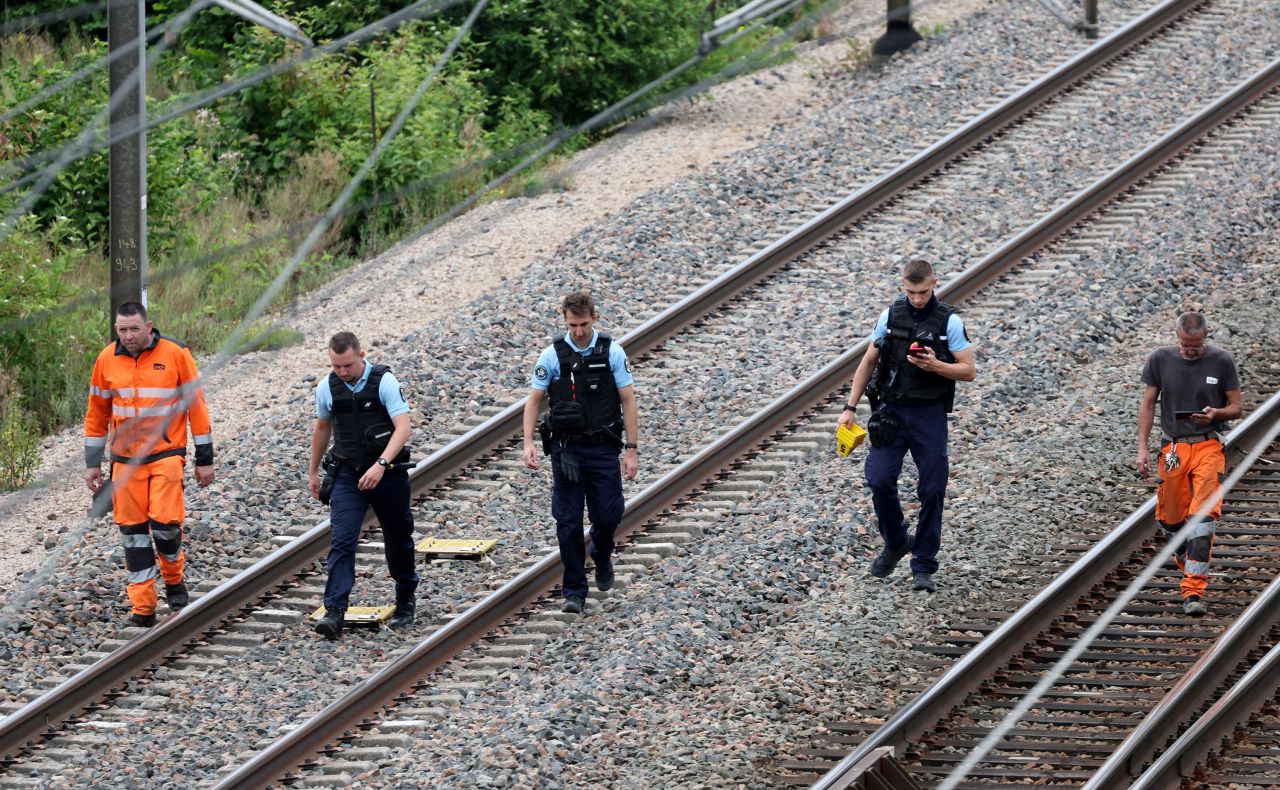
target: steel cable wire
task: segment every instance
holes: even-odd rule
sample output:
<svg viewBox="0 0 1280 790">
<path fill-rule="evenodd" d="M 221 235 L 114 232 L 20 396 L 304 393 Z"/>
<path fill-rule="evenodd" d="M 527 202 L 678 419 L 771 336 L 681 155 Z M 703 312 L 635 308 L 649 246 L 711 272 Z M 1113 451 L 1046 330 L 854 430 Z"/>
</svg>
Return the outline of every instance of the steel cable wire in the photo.
<svg viewBox="0 0 1280 790">
<path fill-rule="evenodd" d="M 1189 540 L 1195 530 L 1204 520 L 1217 501 L 1227 495 L 1280 433 L 1280 419 L 1267 431 L 1219 488 L 1219 497 L 1208 501 L 1195 513 L 1177 533 L 1167 536 L 1165 542 L 1143 569 L 1123 591 L 1036 684 L 957 766 L 948 775 L 938 786 L 939 790 L 954 790 L 982 760 L 1064 674 L 1126 607 L 1145 585 L 1164 567 L 1184 541 Z"/>
<path fill-rule="evenodd" d="M 109 0 L 100 0 L 99 2 L 87 3 L 71 8 L 23 17 L 0 24 L 0 36 L 9 36 L 33 28 L 43 27 L 60 22 L 105 11 L 110 4 Z"/>
<path fill-rule="evenodd" d="M 633 94 L 571 130 L 552 135 L 544 140 L 566 140 L 586 129 L 587 124 L 594 122 L 594 128 L 642 107 L 641 111 L 703 91 L 737 75 L 774 56 L 779 46 L 797 35 L 833 7 L 844 4 L 848 0 L 830 0 L 795 22 L 783 32 L 772 37 L 738 60 L 724 67 L 718 74 L 687 87 L 663 94 L 643 104 L 638 104 L 636 98 L 661 83 L 656 79 L 639 92 Z M 105 514 L 108 502 L 100 499 L 76 528 L 71 529 L 50 552 L 38 570 L 33 573 L 20 591 L 0 604 L 0 634 L 7 632 L 34 598 L 37 591 L 55 572 L 71 548 L 80 544 L 97 517 Z M 4 518 L 21 506 L 36 492 L 76 471 L 74 461 L 68 461 L 32 482 L 0 504 L 0 518 Z M 223 366 L 238 347 L 232 347 L 229 340 L 219 351 L 213 364 L 204 368 L 201 378 Z M 238 333 L 254 322 L 269 303 L 260 299 L 237 328 Z M 448 219 L 442 218 L 429 224 L 418 233 L 428 232 Z M 273 284 L 276 295 L 287 276 L 283 272 Z M 316 224 L 324 223 L 330 215 L 340 216 L 341 212 L 332 212 L 333 206 Z M 883 23 L 886 17 L 882 16 L 863 24 L 868 27 Z M 297 233 L 310 219 L 289 228 L 289 233 Z M 552 149 L 549 142 L 538 148 L 541 156 Z M 455 205 L 448 217 L 456 216 L 462 209 Z M 667 74 L 682 73 L 685 68 L 683 64 Z M 527 158 L 517 167 L 526 168 L 531 161 Z M 159 438 L 158 434 L 151 440 L 152 446 Z M 473 196 L 468 205 L 478 199 Z M 183 403 L 189 403 L 189 395 Z M 736 36 L 748 31 L 740 31 Z"/>
<path fill-rule="evenodd" d="M 98 59 L 67 76 L 0 114 L 0 125 L 9 122 L 31 109 L 66 90 L 79 81 L 109 66 L 117 60 L 133 53 L 130 48 L 119 48 L 102 58 Z M 146 31 L 145 38 L 149 43 L 169 31 L 177 16 Z"/>
<path fill-rule="evenodd" d="M 402 128 L 461 43 L 467 36 L 482 10 L 489 4 L 490 0 L 479 0 L 431 71 L 385 133 L 327 212 L 315 224 L 311 232 L 272 286 L 258 299 L 245 317 L 223 344 L 200 378 L 218 370 L 238 351 L 246 329 L 268 307 L 285 280 L 307 255 Z M 111 498 L 100 493 L 86 518 L 47 558 L 42 572 L 32 576 L 14 601 L 8 602 L 0 613 L 0 632 L 8 629 L 8 616 L 20 614 L 72 545 L 76 545 L 98 517 L 105 514 Z M 147 456 L 161 438 L 167 420 L 162 417 L 147 442 L 136 454 L 128 466 L 132 467 Z M 188 387 L 181 397 L 168 407 L 170 413 L 185 413 L 201 391 L 201 387 Z"/>
<path fill-rule="evenodd" d="M 612 105 L 601 113 L 593 128 L 598 128 L 701 93 L 751 70 L 768 65 L 769 59 L 777 56 L 778 47 L 804 30 L 807 23 L 848 0 L 831 0 L 823 6 L 792 25 L 784 32 L 763 43 L 711 76 L 690 85 L 661 94 L 648 101 L 637 102 L 637 95 L 650 89 L 653 83 Z M 545 149 L 552 141 L 562 142 L 586 131 L 585 123 L 571 129 L 559 131 L 445 172 L 379 192 L 361 201 L 348 204 L 340 216 L 349 216 L 389 204 L 432 188 L 484 170 L 497 163 L 524 156 L 528 151 Z M 152 283 L 161 282 L 237 255 L 255 251 L 270 244 L 298 234 L 315 223 L 319 217 L 309 217 L 252 240 L 207 253 L 178 266 L 169 267 L 153 276 Z M 0 334 L 18 331 L 46 318 L 66 315 L 104 298 L 99 288 L 71 297 L 61 305 L 29 313 L 0 324 Z M 405 235 L 414 237 L 433 230 L 482 198 L 469 195 L 467 205 L 456 204 L 440 217 Z M 884 23 L 888 17 L 883 15 L 852 27 L 850 32 Z M 739 31 L 725 39 L 730 43 L 752 32 L 754 28 Z M 516 174 L 504 173 L 501 183 L 505 183 Z M 759 21 L 765 24 L 786 9 Z M 916 8 L 933 3 L 924 3 L 916 3 Z"/>
<path fill-rule="evenodd" d="M 145 37 L 139 37 L 140 47 L 143 51 L 139 65 L 132 69 L 118 90 L 117 94 L 110 97 L 107 104 L 81 132 L 77 137 L 77 144 L 63 149 L 54 164 L 40 170 L 37 185 L 24 196 L 0 221 L 0 240 L 4 240 L 17 225 L 22 216 L 28 213 L 64 168 L 78 157 L 74 155 L 78 146 L 89 145 L 88 141 L 99 133 L 100 129 L 110 116 L 143 81 L 148 63 L 157 58 L 172 44 L 168 37 L 163 37 L 153 48 L 151 57 L 146 56 Z M 172 20 L 171 31 L 179 30 L 191 21 L 199 11 L 211 4 L 214 0 L 196 0 Z M 119 136 L 120 141 L 137 132 L 136 124 L 131 124 L 134 128 Z"/>
<path fill-rule="evenodd" d="M 243 78 L 201 91 L 185 103 L 147 118 L 143 130 L 149 130 L 227 96 L 276 76 L 282 75 L 313 59 L 338 52 L 394 29 L 404 22 L 427 17 L 462 4 L 466 0 L 419 0 L 405 8 L 384 17 L 352 33 L 289 59 L 275 63 Z M 0 188 L 0 194 L 6 194 L 29 184 L 36 180 L 49 162 L 69 157 L 67 161 L 74 161 L 120 141 L 124 134 L 95 141 L 85 142 L 77 141 L 14 161 L 0 171 L 0 178 L 10 178 L 15 172 L 27 172 Z"/>
</svg>

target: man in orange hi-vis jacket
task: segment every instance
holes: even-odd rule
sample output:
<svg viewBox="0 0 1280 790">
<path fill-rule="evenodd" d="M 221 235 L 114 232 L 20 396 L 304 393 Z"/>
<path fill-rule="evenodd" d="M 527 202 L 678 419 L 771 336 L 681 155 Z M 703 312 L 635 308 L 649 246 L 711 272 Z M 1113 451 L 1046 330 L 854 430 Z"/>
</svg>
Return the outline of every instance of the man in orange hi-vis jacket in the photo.
<svg viewBox="0 0 1280 790">
<path fill-rule="evenodd" d="M 210 421 L 194 360 L 186 345 L 160 335 L 148 318 L 144 305 L 126 301 L 117 310 L 115 327 L 118 341 L 107 346 L 96 359 L 92 374 L 85 425 L 86 485 L 96 495 L 105 485 L 100 465 L 110 443 L 113 516 L 121 532 L 132 612 L 129 622 L 146 628 L 155 624 L 157 563 L 166 587 L 166 603 L 173 612 L 189 604 L 189 596 L 184 581 L 184 556 L 181 541 L 185 510 L 183 492 L 184 457 L 187 450 L 187 421 L 191 423 L 195 449 L 195 475 L 198 485 L 207 486 L 214 480 L 213 454 Z"/>
</svg>

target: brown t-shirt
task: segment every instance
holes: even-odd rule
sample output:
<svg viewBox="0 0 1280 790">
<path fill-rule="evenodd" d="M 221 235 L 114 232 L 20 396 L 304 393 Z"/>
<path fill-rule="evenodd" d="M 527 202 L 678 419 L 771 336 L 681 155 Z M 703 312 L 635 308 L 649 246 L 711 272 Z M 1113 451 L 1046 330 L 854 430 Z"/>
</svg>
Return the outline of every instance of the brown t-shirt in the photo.
<svg viewBox="0 0 1280 790">
<path fill-rule="evenodd" d="M 1237 368 L 1231 353 L 1216 346 L 1206 346 L 1204 355 L 1197 360 L 1186 360 L 1181 357 L 1177 346 L 1161 347 L 1150 354 L 1141 373 L 1141 382 L 1160 389 L 1160 426 L 1165 437 L 1178 438 L 1225 430 L 1226 421 L 1216 421 L 1206 428 L 1188 420 L 1178 420 L 1174 418 L 1175 411 L 1199 411 L 1207 406 L 1218 408 L 1228 405 L 1226 392 L 1240 388 Z"/>
</svg>

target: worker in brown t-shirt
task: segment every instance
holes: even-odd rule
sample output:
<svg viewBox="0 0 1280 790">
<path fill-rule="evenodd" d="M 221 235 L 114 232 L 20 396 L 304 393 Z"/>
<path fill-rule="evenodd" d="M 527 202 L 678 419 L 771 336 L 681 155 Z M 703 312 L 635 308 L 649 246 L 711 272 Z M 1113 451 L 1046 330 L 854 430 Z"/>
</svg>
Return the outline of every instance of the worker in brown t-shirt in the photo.
<svg viewBox="0 0 1280 790">
<path fill-rule="evenodd" d="M 1181 313 L 1175 326 L 1179 345 L 1159 348 L 1150 354 L 1140 375 L 1145 388 L 1138 419 L 1138 451 L 1135 465 L 1144 478 L 1151 476 L 1152 464 L 1148 443 L 1158 398 L 1160 402 L 1161 449 L 1155 464 L 1157 480 L 1157 519 L 1168 537 L 1178 532 L 1190 516 L 1208 507 L 1206 514 L 1174 556 L 1184 575 L 1181 585 L 1184 613 L 1200 617 L 1207 611 L 1203 601 L 1216 522 L 1221 515 L 1220 482 L 1225 473 L 1225 458 L 1220 437 L 1227 421 L 1242 416 L 1241 393 L 1236 363 L 1229 351 L 1207 344 L 1208 324 L 1200 312 Z"/>
</svg>

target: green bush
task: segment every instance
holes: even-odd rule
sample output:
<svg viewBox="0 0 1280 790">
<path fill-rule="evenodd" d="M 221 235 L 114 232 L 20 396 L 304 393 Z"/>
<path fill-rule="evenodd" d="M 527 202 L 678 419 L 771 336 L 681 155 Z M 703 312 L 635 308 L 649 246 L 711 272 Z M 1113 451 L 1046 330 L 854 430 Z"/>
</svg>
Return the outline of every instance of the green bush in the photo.
<svg viewBox="0 0 1280 790">
<path fill-rule="evenodd" d="M 32 216 L 23 218 L 12 233 L 0 240 L 0 273 L 5 285 L 0 291 L 0 369 L 7 370 L 17 386 L 18 403 L 36 419 L 42 431 L 68 424 L 82 414 L 88 374 L 93 357 L 105 342 L 106 316 L 105 297 L 75 309 L 60 310 L 82 284 L 96 279 L 86 268 L 88 257 L 72 242 L 66 220 L 58 220 L 42 232 Z M 99 282 L 105 279 L 105 265 L 99 278 Z M 33 315 L 42 317 L 32 320 L 23 320 Z"/>
<path fill-rule="evenodd" d="M 23 487 L 31 478 L 39 464 L 39 443 L 41 434 L 36 420 L 12 397 L 4 376 L 0 373 L 0 388 L 6 389 L 0 396 L 0 491 L 12 491 Z"/>
<path fill-rule="evenodd" d="M 331 204 L 432 68 L 471 6 L 464 5 L 427 20 L 412 22 L 357 48 L 310 62 L 148 131 L 148 234 L 151 312 L 158 327 L 204 352 L 218 347 L 290 259 L 310 224 Z M 351 213 L 325 235 L 272 307 L 278 307 L 329 278 L 355 258 L 442 214 L 510 166 L 552 131 L 585 120 L 693 55 L 706 0 L 535 0 L 493 0 L 359 192 L 356 203 L 402 187 L 408 194 L 381 207 Z M 0 342 L 0 370 L 10 371 L 13 392 L 0 393 L 11 426 L 29 418 L 45 431 L 80 419 L 89 368 L 110 333 L 106 316 L 107 155 L 98 151 L 70 164 L 13 233 L 0 241 Z M 154 117 L 189 99 L 190 93 L 244 76 L 298 52 L 298 46 L 218 8 L 199 13 L 164 56 L 148 65 L 148 112 Z M 105 55 L 105 13 L 6 38 L 0 48 L 0 105 L 10 107 Z M 104 69 L 0 127 L 0 173 L 6 183 L 17 174 L 11 164 L 71 142 L 107 101 Z M 265 5 L 299 24 L 317 44 L 334 39 L 402 7 L 401 0 L 276 0 Z M 80 0 L 0 1 L 2 11 L 13 17 L 76 6 Z M 685 84 L 713 71 L 763 38 L 763 32 L 717 54 L 681 79 Z M 147 24 L 152 27 L 186 8 L 187 0 L 150 0 Z M 293 339 L 270 329 L 253 341 L 259 346 L 275 346 Z M 9 213 L 22 193 L 0 194 L 0 213 Z M 537 171 L 528 171 L 509 191 L 538 183 Z M 564 153 L 591 142 L 584 135 L 567 142 Z M 371 130 L 371 85 L 378 117 Z"/>
</svg>

